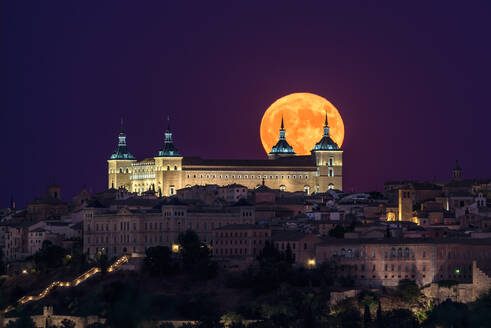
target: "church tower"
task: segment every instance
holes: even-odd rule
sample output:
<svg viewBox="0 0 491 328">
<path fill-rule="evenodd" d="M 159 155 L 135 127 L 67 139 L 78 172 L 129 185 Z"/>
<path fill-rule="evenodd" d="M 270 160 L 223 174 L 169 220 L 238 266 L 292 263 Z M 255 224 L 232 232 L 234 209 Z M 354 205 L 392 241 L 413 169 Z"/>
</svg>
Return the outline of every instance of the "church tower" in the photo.
<svg viewBox="0 0 491 328">
<path fill-rule="evenodd" d="M 158 195 L 165 196 L 171 196 L 176 194 L 177 189 L 182 188 L 182 157 L 176 148 L 173 143 L 170 125 L 170 116 L 167 119 L 167 128 L 165 132 L 165 137 L 164 144 L 162 148 L 154 159 L 155 161 L 155 174 L 156 182 L 155 191 Z"/>
<path fill-rule="evenodd" d="M 456 164 L 455 168 L 452 171 L 452 176 L 453 180 L 458 181 L 460 181 L 462 179 L 463 175 L 462 169 L 459 164 L 458 160 L 456 160 Z"/>
<path fill-rule="evenodd" d="M 311 152 L 315 158 L 318 174 L 318 181 L 316 187 L 316 192 L 324 192 L 329 189 L 335 189 L 342 190 L 342 167 L 343 163 L 342 156 L 343 151 L 339 147 L 331 138 L 329 132 L 328 118 L 326 112 L 323 137 L 314 147 Z"/>
<path fill-rule="evenodd" d="M 108 188 L 114 188 L 116 189 L 122 187 L 130 191 L 130 186 L 131 164 L 136 162 L 135 158 L 128 150 L 126 142 L 126 135 L 124 131 L 123 124 L 123 119 L 121 119 L 121 125 L 120 132 L 118 138 L 118 145 L 116 150 L 110 157 L 108 161 Z"/>
<path fill-rule="evenodd" d="M 279 139 L 276 145 L 272 147 L 272 149 L 268 155 L 269 160 L 270 159 L 275 159 L 281 157 L 290 156 L 294 156 L 295 154 L 294 150 L 293 149 L 288 143 L 285 136 L 286 132 L 285 128 L 284 130 L 284 125 L 283 116 L 281 122 L 281 127 L 279 131 Z"/>
</svg>

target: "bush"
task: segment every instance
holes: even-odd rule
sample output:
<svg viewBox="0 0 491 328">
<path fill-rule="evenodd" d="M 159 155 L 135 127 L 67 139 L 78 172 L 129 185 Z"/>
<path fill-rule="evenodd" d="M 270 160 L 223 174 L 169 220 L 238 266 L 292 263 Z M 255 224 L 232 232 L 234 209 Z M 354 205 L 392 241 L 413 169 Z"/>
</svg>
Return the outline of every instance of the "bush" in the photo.
<svg viewBox="0 0 491 328">
<path fill-rule="evenodd" d="M 414 281 L 407 279 L 402 279 L 404 280 L 400 280 L 397 289 L 397 293 L 400 298 L 405 302 L 410 304 L 416 302 L 421 295 L 420 289 Z"/>
</svg>

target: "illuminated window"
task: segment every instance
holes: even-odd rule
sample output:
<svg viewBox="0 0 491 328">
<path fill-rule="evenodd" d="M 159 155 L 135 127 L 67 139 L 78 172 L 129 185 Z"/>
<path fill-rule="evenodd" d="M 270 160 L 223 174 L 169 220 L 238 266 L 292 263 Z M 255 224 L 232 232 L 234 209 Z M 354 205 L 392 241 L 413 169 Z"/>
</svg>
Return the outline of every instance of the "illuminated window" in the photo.
<svg viewBox="0 0 491 328">
<path fill-rule="evenodd" d="M 280 188 L 281 191 L 285 191 L 286 190 L 286 186 L 285 185 L 281 185 Z"/>
<path fill-rule="evenodd" d="M 332 168 L 329 168 L 328 175 L 329 176 L 331 177 L 334 176 L 334 172 Z"/>
<path fill-rule="evenodd" d="M 329 191 L 330 190 L 334 189 L 334 184 L 330 183 L 328 186 Z"/>
</svg>

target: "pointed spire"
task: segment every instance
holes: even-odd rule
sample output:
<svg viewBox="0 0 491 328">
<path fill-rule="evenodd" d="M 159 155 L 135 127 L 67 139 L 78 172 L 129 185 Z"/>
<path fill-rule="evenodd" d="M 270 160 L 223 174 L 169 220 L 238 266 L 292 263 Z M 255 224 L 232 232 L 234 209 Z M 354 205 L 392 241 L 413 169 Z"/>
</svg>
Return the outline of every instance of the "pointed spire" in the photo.
<svg viewBox="0 0 491 328">
<path fill-rule="evenodd" d="M 331 139 L 329 130 L 330 130 L 328 123 L 328 119 L 327 110 L 325 113 L 325 119 L 324 128 L 323 126 L 324 133 L 322 139 L 316 144 L 312 150 L 312 151 L 325 150 L 339 150 L 339 148 L 337 144 Z"/>
<path fill-rule="evenodd" d="M 126 141 L 126 136 L 124 131 L 123 122 L 123 118 L 121 118 L 120 135 L 119 133 L 118 140 L 118 146 L 115 152 L 111 155 L 110 159 L 134 159 L 134 156 L 128 151 Z"/>
<path fill-rule="evenodd" d="M 279 131 L 279 139 L 278 143 L 274 146 L 269 154 L 270 155 L 284 154 L 289 155 L 294 155 L 295 153 L 292 147 L 287 143 L 286 138 L 286 131 L 284 128 L 284 118 L 282 114 L 281 125 L 281 127 Z"/>
<path fill-rule="evenodd" d="M 170 127 L 170 115 L 168 115 L 167 118 L 167 128 L 165 132 L 165 136 L 164 145 L 162 149 L 158 152 L 158 157 L 173 157 L 180 156 L 179 152 L 177 150 L 173 144 L 171 128 Z"/>
</svg>

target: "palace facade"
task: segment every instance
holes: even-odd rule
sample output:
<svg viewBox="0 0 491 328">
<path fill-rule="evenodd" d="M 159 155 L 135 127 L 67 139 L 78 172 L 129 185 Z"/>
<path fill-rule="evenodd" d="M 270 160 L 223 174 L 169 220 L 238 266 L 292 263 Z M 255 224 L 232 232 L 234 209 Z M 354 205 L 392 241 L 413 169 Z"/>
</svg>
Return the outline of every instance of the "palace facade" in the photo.
<svg viewBox="0 0 491 328">
<path fill-rule="evenodd" d="M 126 135 L 121 124 L 118 147 L 108 160 L 108 188 L 123 188 L 139 194 L 149 192 L 161 196 L 170 196 L 175 195 L 177 190 L 195 185 L 213 184 L 223 186 L 237 183 L 252 189 L 264 184 L 271 188 L 292 192 L 302 191 L 308 194 L 334 189 L 342 190 L 342 169 L 343 163 L 342 156 L 343 152 L 331 138 L 329 132 L 328 120 L 326 115 L 324 126 L 324 133 L 320 140 L 311 151 L 311 155 L 303 156 L 297 156 L 286 140 L 286 131 L 282 120 L 278 142 L 272 149 L 266 160 L 235 160 L 203 159 L 199 157 L 190 157 L 182 156 L 173 144 L 172 135 L 169 123 L 165 135 L 164 145 L 155 157 L 149 158 L 139 161 L 129 152 L 126 141 Z"/>
</svg>

